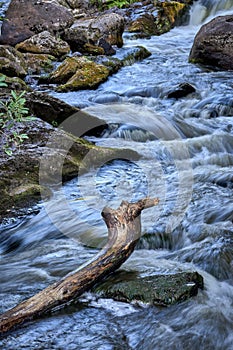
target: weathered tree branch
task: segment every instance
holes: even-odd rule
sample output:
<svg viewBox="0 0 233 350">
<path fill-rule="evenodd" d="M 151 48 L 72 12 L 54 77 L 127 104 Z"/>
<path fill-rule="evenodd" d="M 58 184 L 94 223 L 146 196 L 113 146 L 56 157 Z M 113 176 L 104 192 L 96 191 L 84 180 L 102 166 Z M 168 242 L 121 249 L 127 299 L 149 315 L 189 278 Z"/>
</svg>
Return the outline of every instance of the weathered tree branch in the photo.
<svg viewBox="0 0 233 350">
<path fill-rule="evenodd" d="M 142 210 L 153 206 L 158 203 L 158 199 L 151 199 L 145 198 L 134 204 L 123 201 L 118 209 L 114 210 L 106 207 L 102 210 L 102 215 L 108 228 L 108 242 L 98 254 L 90 261 L 83 265 L 75 271 L 69 274 L 59 281 L 49 286 L 45 289 L 6 312 L 0 316 L 0 333 L 3 333 L 24 322 L 34 319 L 51 310 L 58 305 L 62 305 L 79 296 L 105 277 L 120 267 L 122 263 L 126 261 L 133 251 L 141 235 L 141 224 L 140 215 Z"/>
</svg>

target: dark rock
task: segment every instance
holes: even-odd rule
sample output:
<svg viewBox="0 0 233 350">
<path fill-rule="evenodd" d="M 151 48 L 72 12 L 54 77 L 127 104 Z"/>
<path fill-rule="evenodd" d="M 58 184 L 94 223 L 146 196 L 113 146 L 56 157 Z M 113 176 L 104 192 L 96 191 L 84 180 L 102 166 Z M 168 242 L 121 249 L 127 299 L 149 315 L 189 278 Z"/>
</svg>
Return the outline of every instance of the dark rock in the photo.
<svg viewBox="0 0 233 350">
<path fill-rule="evenodd" d="M 198 63 L 206 65 L 220 68 L 226 70 L 233 70 L 233 14 L 228 16 L 220 16 L 203 25 L 199 31 L 196 35 L 194 41 L 189 57 L 189 61 L 193 63 Z"/>
<path fill-rule="evenodd" d="M 174 89 L 174 90 L 169 92 L 167 96 L 169 98 L 174 98 L 176 99 L 184 97 L 190 94 L 195 92 L 197 90 L 191 84 L 187 83 L 181 83 L 175 88 Z"/>
<path fill-rule="evenodd" d="M 94 291 L 100 293 L 101 296 L 124 302 L 139 302 L 152 304 L 158 306 L 166 306 L 181 302 L 186 300 L 193 296 L 197 295 L 199 288 L 203 289 L 203 279 L 201 275 L 196 272 L 184 272 L 171 274 L 157 275 L 142 277 L 133 272 L 119 271 L 98 286 Z"/>
<path fill-rule="evenodd" d="M 64 29 L 72 25 L 74 18 L 71 12 L 66 7 L 62 6 L 55 2 L 50 2 L 43 0 L 39 1 L 33 0 L 12 0 L 9 6 L 1 29 L 0 44 L 6 44 L 14 46 L 19 43 L 40 32 L 47 30 L 52 33 L 62 33 Z"/>
<path fill-rule="evenodd" d="M 104 38 L 100 38 L 99 42 L 99 46 L 104 49 L 104 54 L 107 55 L 112 55 L 116 54 L 116 50 L 114 49 L 113 48 Z"/>
<path fill-rule="evenodd" d="M 31 114 L 51 124 L 55 122 L 55 123 L 59 124 L 75 113 L 76 113 L 80 110 L 60 100 L 45 93 L 33 91 L 25 95 L 26 101 L 26 107 L 29 108 Z"/>
</svg>

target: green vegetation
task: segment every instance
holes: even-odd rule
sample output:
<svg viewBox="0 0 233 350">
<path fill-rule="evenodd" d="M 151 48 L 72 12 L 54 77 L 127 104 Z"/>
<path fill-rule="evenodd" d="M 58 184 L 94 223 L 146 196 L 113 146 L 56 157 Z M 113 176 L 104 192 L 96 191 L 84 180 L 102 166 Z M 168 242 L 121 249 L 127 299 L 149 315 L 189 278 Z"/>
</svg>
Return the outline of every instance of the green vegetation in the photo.
<svg viewBox="0 0 233 350">
<path fill-rule="evenodd" d="M 128 6 L 132 3 L 136 1 L 134 0 L 105 0 L 104 2 L 101 0 L 92 0 L 92 4 L 96 6 L 97 6 L 98 9 L 101 10 L 109 9 L 114 7 L 123 8 Z"/>
<path fill-rule="evenodd" d="M 113 7 L 116 7 L 120 8 L 127 7 L 131 3 L 134 1 L 122 0 L 106 0 L 105 5 L 106 3 L 107 8 L 109 9 Z"/>
<path fill-rule="evenodd" d="M 29 115 L 29 109 L 25 106 L 26 100 L 24 97 L 25 91 L 19 92 L 21 93 L 17 93 L 11 89 L 11 94 L 10 98 L 6 101 L 0 101 L 0 132 L 4 138 L 4 143 L 3 148 L 6 154 L 10 156 L 13 152 L 13 148 L 17 147 L 26 140 L 29 136 L 25 133 L 21 133 L 19 129 L 19 123 L 25 123 L 36 119 Z M 5 82 L 5 76 L 0 76 L 0 87 L 7 87 L 7 84 Z"/>
</svg>

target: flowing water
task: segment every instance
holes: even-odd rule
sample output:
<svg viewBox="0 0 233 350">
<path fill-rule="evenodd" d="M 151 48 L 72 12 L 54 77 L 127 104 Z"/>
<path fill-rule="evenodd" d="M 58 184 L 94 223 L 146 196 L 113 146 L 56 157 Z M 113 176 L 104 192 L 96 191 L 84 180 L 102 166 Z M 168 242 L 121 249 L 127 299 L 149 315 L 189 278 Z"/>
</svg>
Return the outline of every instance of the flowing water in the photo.
<svg viewBox="0 0 233 350">
<path fill-rule="evenodd" d="M 138 161 L 131 159 L 131 153 L 125 151 L 125 156 L 109 160 L 67 183 L 63 187 L 54 189 L 53 198 L 41 204 L 39 214 L 1 227 L 1 311 L 8 309 L 71 271 L 94 255 L 106 240 L 106 228 L 99 213 L 105 205 L 116 207 L 123 199 L 134 201 L 147 196 L 156 196 L 160 198 L 159 206 L 143 211 L 142 218 L 143 235 L 137 249 L 124 265 L 124 269 L 146 275 L 156 273 L 174 273 L 178 271 L 197 270 L 204 278 L 205 287 L 196 297 L 177 305 L 166 308 L 121 303 L 101 298 L 89 292 L 62 310 L 57 310 L 51 315 L 21 328 L 2 340 L 2 349 L 88 349 L 187 350 L 233 350 L 233 344 L 233 170 L 233 99 L 232 94 L 233 84 L 232 73 L 201 67 L 188 63 L 188 56 L 195 34 L 202 23 L 219 14 L 230 14 L 233 10 L 233 1 L 202 0 L 195 3 L 191 10 L 189 25 L 176 28 L 160 37 L 153 37 L 149 40 L 136 40 L 126 33 L 124 39 L 125 44 L 119 54 L 123 54 L 128 47 L 143 45 L 153 54 L 147 59 L 123 69 L 94 91 L 75 92 L 55 95 L 68 102 L 82 108 L 89 113 L 105 120 L 108 126 L 101 136 L 89 136 L 90 140 L 99 145 L 135 150 L 142 156 Z M 188 82 L 196 88 L 196 92 L 177 100 L 166 97 L 177 84 Z"/>
</svg>

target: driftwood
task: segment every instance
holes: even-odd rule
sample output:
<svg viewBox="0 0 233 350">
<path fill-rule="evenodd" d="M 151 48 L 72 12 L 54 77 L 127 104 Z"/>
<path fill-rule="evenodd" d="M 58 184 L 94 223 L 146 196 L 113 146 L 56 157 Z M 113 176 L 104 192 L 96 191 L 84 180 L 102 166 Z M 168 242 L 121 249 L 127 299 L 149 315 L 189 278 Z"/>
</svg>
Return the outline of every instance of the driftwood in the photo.
<svg viewBox="0 0 233 350">
<path fill-rule="evenodd" d="M 141 224 L 140 215 L 142 210 L 153 206 L 158 203 L 158 199 L 150 199 L 146 198 L 138 201 L 137 203 L 130 203 L 123 201 L 118 209 L 114 210 L 106 207 L 102 210 L 102 215 L 108 228 L 108 242 L 93 259 L 80 267 L 75 271 L 69 274 L 59 281 L 49 286 L 45 289 L 6 312 L 0 316 L 0 334 L 6 332 L 26 321 L 37 318 L 58 306 L 65 304 L 88 290 L 105 277 L 120 267 L 122 263 L 126 261 L 133 251 L 141 235 Z"/>
</svg>

